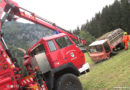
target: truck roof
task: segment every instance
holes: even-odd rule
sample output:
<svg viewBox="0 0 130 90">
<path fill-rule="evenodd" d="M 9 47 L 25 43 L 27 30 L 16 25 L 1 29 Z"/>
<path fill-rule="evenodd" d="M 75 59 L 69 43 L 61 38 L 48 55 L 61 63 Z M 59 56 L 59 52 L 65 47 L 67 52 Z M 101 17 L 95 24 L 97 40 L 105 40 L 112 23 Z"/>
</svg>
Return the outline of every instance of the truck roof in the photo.
<svg viewBox="0 0 130 90">
<path fill-rule="evenodd" d="M 60 34 L 56 34 L 51 36 L 43 37 L 42 39 L 46 41 L 46 40 L 50 40 L 56 38 L 67 35 L 63 33 L 58 33 Z"/>
<path fill-rule="evenodd" d="M 108 39 L 104 39 L 106 40 L 99 40 L 94 42 L 89 45 L 89 46 L 93 46 L 100 45 L 106 42 Z"/>
<path fill-rule="evenodd" d="M 28 49 L 28 54 L 35 48 L 37 47 L 37 44 L 38 46 L 41 41 L 46 41 L 54 39 L 60 37 L 67 35 L 63 33 L 58 33 L 60 34 L 56 34 L 51 36 L 44 37 L 42 38 L 33 45 Z"/>
</svg>

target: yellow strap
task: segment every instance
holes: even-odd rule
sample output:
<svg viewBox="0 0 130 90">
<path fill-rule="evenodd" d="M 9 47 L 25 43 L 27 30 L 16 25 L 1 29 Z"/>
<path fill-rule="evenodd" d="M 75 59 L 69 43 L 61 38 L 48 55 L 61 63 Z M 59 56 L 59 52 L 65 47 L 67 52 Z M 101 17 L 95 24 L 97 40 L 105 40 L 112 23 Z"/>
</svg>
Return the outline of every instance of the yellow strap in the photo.
<svg viewBox="0 0 130 90">
<path fill-rule="evenodd" d="M 34 86 L 32 87 L 24 87 L 26 88 L 30 88 L 37 89 L 38 87 L 39 86 Z"/>
</svg>

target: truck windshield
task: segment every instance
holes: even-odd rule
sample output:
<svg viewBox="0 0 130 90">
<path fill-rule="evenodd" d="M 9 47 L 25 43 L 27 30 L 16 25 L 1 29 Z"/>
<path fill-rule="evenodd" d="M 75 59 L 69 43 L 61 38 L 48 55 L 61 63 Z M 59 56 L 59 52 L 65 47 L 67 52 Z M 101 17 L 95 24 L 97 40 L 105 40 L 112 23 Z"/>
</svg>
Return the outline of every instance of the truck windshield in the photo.
<svg viewBox="0 0 130 90">
<path fill-rule="evenodd" d="M 31 56 L 32 56 L 45 52 L 45 49 L 43 45 L 39 45 L 31 51 Z"/>
<path fill-rule="evenodd" d="M 61 37 L 56 39 L 56 43 L 58 44 L 59 48 L 62 48 L 72 45 L 72 43 L 66 35 L 65 37 Z"/>
<path fill-rule="evenodd" d="M 103 51 L 103 47 L 100 45 L 96 46 L 91 46 L 89 50 L 91 52 L 89 53 L 93 53 L 102 52 Z"/>
</svg>

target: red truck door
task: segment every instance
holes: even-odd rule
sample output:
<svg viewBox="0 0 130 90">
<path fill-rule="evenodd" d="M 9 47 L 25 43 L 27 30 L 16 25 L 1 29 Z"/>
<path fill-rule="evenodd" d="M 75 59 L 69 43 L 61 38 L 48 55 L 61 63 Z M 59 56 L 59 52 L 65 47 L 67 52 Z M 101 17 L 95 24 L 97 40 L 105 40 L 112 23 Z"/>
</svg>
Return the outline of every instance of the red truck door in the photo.
<svg viewBox="0 0 130 90">
<path fill-rule="evenodd" d="M 55 41 L 54 40 L 51 40 L 47 41 L 47 42 L 49 49 L 47 55 L 49 61 L 53 69 L 54 68 L 55 68 L 65 63 L 64 59 L 63 61 L 63 56 L 61 51 L 60 51 L 56 45 Z"/>
<path fill-rule="evenodd" d="M 111 49 L 107 41 L 105 44 L 104 42 L 104 46 L 103 44 L 106 54 L 106 57 L 109 57 L 111 52 Z"/>
</svg>

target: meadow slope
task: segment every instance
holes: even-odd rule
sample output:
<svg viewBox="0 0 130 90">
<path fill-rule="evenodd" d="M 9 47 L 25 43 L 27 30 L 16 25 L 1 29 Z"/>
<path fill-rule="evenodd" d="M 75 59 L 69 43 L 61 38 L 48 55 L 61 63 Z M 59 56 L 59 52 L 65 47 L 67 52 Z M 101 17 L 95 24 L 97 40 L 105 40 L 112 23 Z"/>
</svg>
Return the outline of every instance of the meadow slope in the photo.
<svg viewBox="0 0 130 90">
<path fill-rule="evenodd" d="M 125 50 L 120 51 L 117 55 L 110 58 L 110 59 L 100 63 L 96 64 L 93 63 L 90 58 L 89 58 L 87 53 L 85 54 L 86 58 L 86 62 L 90 62 L 89 63 L 91 67 L 91 71 L 87 74 L 81 76 L 80 79 L 82 83 L 83 87 L 84 90 L 124 90 L 123 88 L 125 88 L 125 90 L 129 90 L 130 90 L 130 47 L 129 45 L 129 50 L 125 51 Z"/>
</svg>

